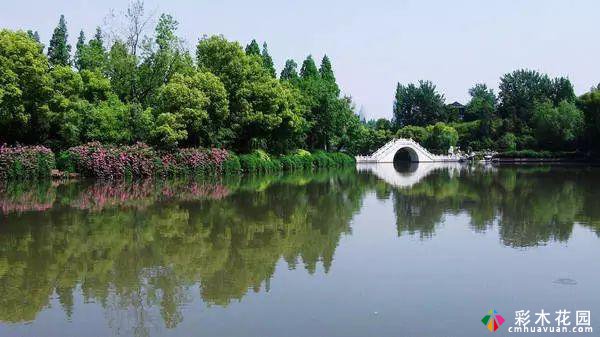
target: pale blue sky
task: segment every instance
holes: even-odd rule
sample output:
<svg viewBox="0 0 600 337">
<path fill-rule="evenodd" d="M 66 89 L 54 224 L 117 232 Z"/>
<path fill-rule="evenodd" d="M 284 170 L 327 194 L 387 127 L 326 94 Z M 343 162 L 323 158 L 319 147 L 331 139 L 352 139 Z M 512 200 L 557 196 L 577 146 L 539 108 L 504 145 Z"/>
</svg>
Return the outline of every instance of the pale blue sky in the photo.
<svg viewBox="0 0 600 337">
<path fill-rule="evenodd" d="M 145 1 L 148 9 L 172 14 L 180 21 L 180 34 L 192 47 L 202 34 L 222 34 L 245 45 L 253 38 L 267 42 L 279 72 L 286 58 L 294 58 L 300 64 L 309 52 L 319 61 L 325 52 L 329 55 L 344 93 L 351 94 L 358 107 L 363 106 L 368 117 L 391 117 L 391 109 L 396 82 L 407 83 L 425 79 L 433 81 L 449 102 L 456 100 L 464 102 L 468 99 L 467 89 L 478 81 L 496 88 L 501 75 L 518 68 L 527 67 L 558 76 L 568 76 L 574 84 L 577 93 L 583 93 L 600 81 L 600 25 L 598 19 L 600 0 L 556 1 L 552 0 L 452 1 L 388 1 L 378 0 L 362 1 L 348 0 L 342 1 L 308 0 L 300 1 L 268 0 L 242 1 L 194 1 L 172 0 L 168 1 Z M 83 1 L 54 0 L 50 1 L 0 0 L 0 27 L 38 30 L 44 43 L 48 41 L 61 13 L 65 14 L 72 44 L 81 28 L 90 36 L 112 7 L 117 11 L 126 8 L 128 0 Z"/>
</svg>

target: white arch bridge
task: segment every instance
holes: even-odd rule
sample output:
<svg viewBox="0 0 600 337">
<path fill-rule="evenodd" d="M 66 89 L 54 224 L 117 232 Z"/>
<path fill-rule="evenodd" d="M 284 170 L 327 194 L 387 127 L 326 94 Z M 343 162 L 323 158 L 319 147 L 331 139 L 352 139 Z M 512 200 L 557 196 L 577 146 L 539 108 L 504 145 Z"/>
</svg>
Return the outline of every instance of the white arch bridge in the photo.
<svg viewBox="0 0 600 337">
<path fill-rule="evenodd" d="M 417 142 L 411 139 L 397 138 L 390 141 L 369 156 L 356 156 L 357 163 L 393 163 L 396 155 L 400 151 L 406 151 L 411 162 L 457 162 L 464 158 L 462 156 L 454 153 L 447 155 L 436 155 L 431 153 Z"/>
</svg>

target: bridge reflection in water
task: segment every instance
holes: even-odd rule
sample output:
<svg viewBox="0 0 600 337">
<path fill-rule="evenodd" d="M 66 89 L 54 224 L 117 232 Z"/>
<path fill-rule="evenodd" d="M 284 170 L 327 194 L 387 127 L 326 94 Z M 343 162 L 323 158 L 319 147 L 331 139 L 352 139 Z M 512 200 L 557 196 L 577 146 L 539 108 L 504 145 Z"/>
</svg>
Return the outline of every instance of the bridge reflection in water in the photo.
<svg viewBox="0 0 600 337">
<path fill-rule="evenodd" d="M 420 163 L 414 162 L 397 162 L 391 163 L 357 163 L 357 170 L 360 172 L 366 172 L 371 173 L 380 179 L 395 187 L 408 188 L 418 183 L 424 178 L 436 171 L 441 170 L 447 170 L 450 176 L 457 173 L 462 170 L 473 170 L 474 168 L 468 165 L 455 162 L 424 162 Z M 487 166 L 486 169 L 495 169 L 491 166 Z"/>
</svg>

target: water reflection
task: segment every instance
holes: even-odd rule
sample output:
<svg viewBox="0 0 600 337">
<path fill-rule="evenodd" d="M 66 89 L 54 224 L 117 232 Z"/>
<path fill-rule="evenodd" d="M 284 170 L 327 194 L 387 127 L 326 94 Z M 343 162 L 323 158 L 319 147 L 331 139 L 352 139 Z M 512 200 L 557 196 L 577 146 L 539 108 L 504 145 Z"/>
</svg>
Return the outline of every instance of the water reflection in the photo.
<svg viewBox="0 0 600 337">
<path fill-rule="evenodd" d="M 228 178 L 210 182 L 185 180 L 112 183 L 30 183 L 2 185 L 0 192 L 0 322 L 11 323 L 31 321 L 56 298 L 67 317 L 74 315 L 76 298 L 101 304 L 110 327 L 126 335 L 147 335 L 157 316 L 166 328 L 176 327 L 183 319 L 182 308 L 199 296 L 206 305 L 226 306 L 245 297 L 249 291 L 268 291 L 279 260 L 283 260 L 290 269 L 301 267 L 309 274 L 316 273 L 320 264 L 325 274 L 334 266 L 334 256 L 342 236 L 351 234 L 351 219 L 359 211 L 367 215 L 375 210 L 361 207 L 364 197 L 371 192 L 388 204 L 395 216 L 398 235 L 415 235 L 425 240 L 433 237 L 448 215 L 467 214 L 472 231 L 482 232 L 497 228 L 502 245 L 518 248 L 535 247 L 549 242 L 569 240 L 576 222 L 600 232 L 599 186 L 600 170 L 587 167 L 472 167 L 455 164 L 405 166 L 374 166 L 342 171 Z"/>
</svg>

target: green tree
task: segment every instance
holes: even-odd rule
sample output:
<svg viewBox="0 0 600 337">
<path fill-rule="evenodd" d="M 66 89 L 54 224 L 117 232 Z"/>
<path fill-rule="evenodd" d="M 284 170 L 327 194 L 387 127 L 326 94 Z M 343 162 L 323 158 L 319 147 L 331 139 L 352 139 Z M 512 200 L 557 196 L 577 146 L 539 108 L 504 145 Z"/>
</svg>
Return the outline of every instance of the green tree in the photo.
<svg viewBox="0 0 600 337">
<path fill-rule="evenodd" d="M 104 46 L 101 28 L 97 27 L 96 32 L 93 39 L 92 39 L 86 44 L 83 42 L 85 39 L 83 31 L 81 31 L 77 42 L 74 60 L 75 65 L 78 70 L 94 70 L 101 71 L 106 68 L 107 54 Z"/>
<path fill-rule="evenodd" d="M 71 67 L 58 65 L 53 67 L 49 74 L 51 79 L 52 91 L 52 95 L 48 103 L 50 111 L 49 115 L 50 125 L 49 130 L 48 143 L 54 148 L 63 148 L 78 145 L 81 139 L 82 110 L 86 103 L 80 99 L 84 88 L 83 81 L 79 73 L 73 71 Z"/>
<path fill-rule="evenodd" d="M 229 108 L 229 116 L 227 124 L 235 138 L 234 149 L 242 152 L 254 149 L 269 149 L 276 152 L 285 151 L 289 144 L 282 135 L 289 134 L 296 135 L 290 138 L 296 141 L 305 124 L 303 116 L 303 107 L 300 103 L 300 98 L 295 88 L 283 84 L 271 76 L 264 67 L 261 59 L 251 55 L 247 55 L 239 44 L 235 42 L 230 42 L 221 36 L 213 36 L 202 39 L 197 46 L 197 56 L 199 68 L 213 73 L 221 80 L 228 94 Z"/>
<path fill-rule="evenodd" d="M 588 147 L 597 152 L 600 152 L 600 84 L 598 88 L 594 88 L 589 92 L 583 95 L 579 98 L 578 103 L 584 114 L 585 135 Z"/>
<path fill-rule="evenodd" d="M 547 101 L 535 104 L 533 120 L 535 125 L 534 132 L 539 146 L 546 149 L 560 150 L 563 149 L 572 149 L 583 132 L 583 124 L 584 120 L 583 113 L 578 109 L 574 103 L 564 100 L 563 99 L 556 108 L 551 101 Z"/>
<path fill-rule="evenodd" d="M 548 76 L 533 70 L 518 70 L 508 74 L 504 75 L 501 79 L 499 87 L 499 102 L 498 112 L 501 117 L 510 121 L 509 130 L 517 133 L 528 132 L 527 128 L 531 127 L 531 119 L 533 114 L 535 101 L 541 102 L 552 99 L 552 82 Z"/>
<path fill-rule="evenodd" d="M 137 83 L 134 87 L 133 100 L 147 105 L 153 98 L 159 87 L 168 82 L 173 75 L 177 73 L 188 74 L 193 71 L 193 62 L 191 57 L 188 52 L 184 50 L 181 39 L 175 34 L 178 27 L 178 23 L 170 14 L 161 14 L 155 30 L 155 38 L 152 44 L 149 42 L 144 45 L 144 50 L 145 58 L 137 70 Z"/>
<path fill-rule="evenodd" d="M 139 76 L 137 70 L 137 58 L 128 52 L 128 46 L 123 42 L 118 40 L 112 45 L 108 55 L 107 62 L 105 71 L 110 81 L 113 92 L 118 95 L 121 100 L 130 102 L 133 101 Z"/>
<path fill-rule="evenodd" d="M 276 77 L 276 71 L 273 60 L 268 51 L 267 43 L 265 42 L 262 49 L 261 55 L 263 62 L 263 64 L 269 74 L 274 78 Z"/>
<path fill-rule="evenodd" d="M 192 145 L 219 145 L 228 140 L 221 138 L 225 135 L 220 132 L 228 115 L 228 107 L 227 96 L 224 86 L 216 76 L 208 72 L 198 72 L 188 77 L 177 73 L 169 82 L 159 89 L 157 102 L 158 102 L 157 110 L 159 114 L 166 113 L 174 115 L 181 124 L 185 126 L 187 137 L 186 143 Z"/>
<path fill-rule="evenodd" d="M 74 57 L 74 64 L 77 69 L 80 70 L 82 69 L 82 54 L 84 53 L 83 49 L 85 48 L 85 35 L 83 30 L 80 30 L 76 45 L 76 49 Z"/>
<path fill-rule="evenodd" d="M 295 84 L 299 77 L 297 70 L 297 64 L 294 60 L 290 59 L 287 59 L 284 67 L 280 75 L 280 79 L 284 81 L 288 81 Z"/>
<path fill-rule="evenodd" d="M 439 122 L 434 125 L 430 125 L 426 127 L 429 136 L 425 142 L 428 148 L 436 152 L 446 152 L 451 146 L 455 146 L 458 142 L 458 134 L 456 130 L 452 127 L 441 122 Z"/>
<path fill-rule="evenodd" d="M 445 111 L 444 96 L 436 91 L 436 87 L 431 81 L 419 81 L 419 85 L 410 84 L 406 86 L 397 84 L 393 109 L 394 119 L 395 126 L 399 128 L 408 125 L 412 125 L 423 126 L 440 122 L 445 121 Z"/>
<path fill-rule="evenodd" d="M 303 62 L 300 72 L 300 76 L 302 79 L 315 78 L 319 77 L 319 73 L 313 58 L 312 59 L 312 55 L 308 55 L 306 59 Z"/>
<path fill-rule="evenodd" d="M 261 55 L 261 51 L 259 45 L 255 39 L 254 39 L 246 46 L 245 51 L 245 53 L 248 55 L 254 55 L 259 56 Z"/>
<path fill-rule="evenodd" d="M 17 142 L 28 143 L 40 143 L 46 140 L 50 125 L 48 101 L 52 93 L 51 80 L 48 74 L 48 59 L 43 55 L 38 43 L 23 32 L 14 32 L 7 30 L 0 30 L 0 130 L 0 141 L 11 143 Z"/>
<path fill-rule="evenodd" d="M 408 125 L 401 128 L 397 131 L 397 137 L 402 138 L 412 139 L 419 143 L 424 144 L 429 137 L 429 131 L 425 127 Z"/>
<path fill-rule="evenodd" d="M 57 26 L 54 30 L 52 37 L 49 43 L 48 50 L 48 59 L 51 65 L 61 65 L 65 66 L 70 64 L 70 57 L 71 47 L 68 43 L 68 33 L 65 19 L 63 14 L 62 16 L 61 14 L 59 22 Z"/>
</svg>

